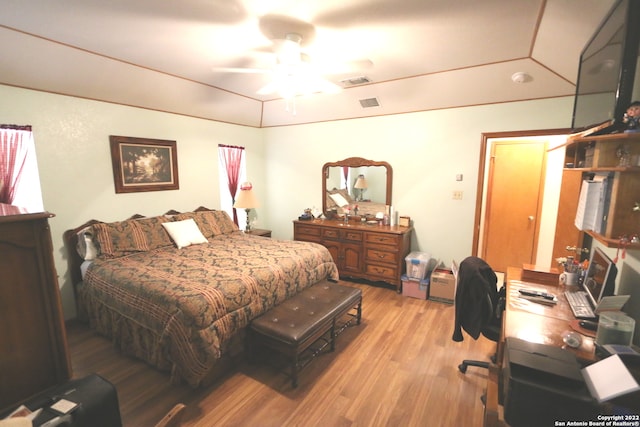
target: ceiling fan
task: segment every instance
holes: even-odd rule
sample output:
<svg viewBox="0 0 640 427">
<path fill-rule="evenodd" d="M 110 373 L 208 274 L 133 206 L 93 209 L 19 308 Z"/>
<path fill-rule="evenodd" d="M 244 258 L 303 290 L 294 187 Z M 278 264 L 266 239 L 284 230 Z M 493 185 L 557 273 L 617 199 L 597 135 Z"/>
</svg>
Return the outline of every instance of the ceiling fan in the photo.
<svg viewBox="0 0 640 427">
<path fill-rule="evenodd" d="M 288 100 L 300 95 L 306 95 L 316 93 L 337 93 L 343 88 L 322 76 L 328 74 L 337 74 L 370 67 L 372 63 L 369 59 L 335 64 L 321 63 L 314 62 L 309 54 L 305 52 L 305 48 L 313 43 L 316 33 L 313 24 L 288 16 L 282 15 L 268 14 L 259 19 L 259 27 L 262 34 L 271 41 L 271 46 L 265 50 L 271 55 L 269 66 L 253 68 L 214 68 L 214 72 L 254 73 L 271 74 L 271 81 L 256 92 L 261 95 L 277 94 L 284 99 Z M 264 47 L 258 51 L 265 52 Z"/>
</svg>

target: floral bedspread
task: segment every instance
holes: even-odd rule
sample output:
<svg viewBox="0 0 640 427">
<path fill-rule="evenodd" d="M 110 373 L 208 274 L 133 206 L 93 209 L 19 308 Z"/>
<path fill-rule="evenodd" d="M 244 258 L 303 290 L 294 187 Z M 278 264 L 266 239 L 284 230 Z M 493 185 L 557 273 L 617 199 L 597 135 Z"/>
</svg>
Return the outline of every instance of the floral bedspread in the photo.
<svg viewBox="0 0 640 427">
<path fill-rule="evenodd" d="M 96 260 L 88 269 L 84 278 L 82 302 L 92 325 L 102 333 L 109 336 L 127 352 L 143 359 L 160 369 L 169 370 L 193 386 L 199 385 L 225 351 L 231 338 L 257 316 L 307 287 L 327 278 L 338 279 L 338 271 L 327 249 L 320 245 L 306 242 L 277 240 L 235 232 L 211 238 L 208 244 L 201 244 L 179 249 L 172 246 L 112 259 Z"/>
</svg>

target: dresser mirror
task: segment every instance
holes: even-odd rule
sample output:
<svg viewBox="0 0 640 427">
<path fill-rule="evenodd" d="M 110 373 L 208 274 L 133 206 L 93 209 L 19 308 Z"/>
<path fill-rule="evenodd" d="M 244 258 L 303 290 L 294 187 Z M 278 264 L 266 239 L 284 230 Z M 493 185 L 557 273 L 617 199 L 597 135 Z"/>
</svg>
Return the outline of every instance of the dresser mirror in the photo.
<svg viewBox="0 0 640 427">
<path fill-rule="evenodd" d="M 391 205 L 392 197 L 392 166 L 386 162 L 373 161 L 358 157 L 352 157 L 340 161 L 327 163 L 323 166 L 322 175 L 323 213 L 328 218 L 344 215 L 347 210 L 352 215 L 374 217 L 379 213 L 385 213 L 385 205 Z"/>
</svg>

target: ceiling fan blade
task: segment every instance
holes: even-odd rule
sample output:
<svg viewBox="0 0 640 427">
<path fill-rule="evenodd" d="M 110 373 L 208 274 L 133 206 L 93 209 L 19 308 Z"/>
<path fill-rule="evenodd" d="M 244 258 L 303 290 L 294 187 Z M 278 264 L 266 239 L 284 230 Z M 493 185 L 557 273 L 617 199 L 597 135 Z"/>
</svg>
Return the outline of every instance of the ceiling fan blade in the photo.
<svg viewBox="0 0 640 427">
<path fill-rule="evenodd" d="M 316 34 L 315 27 L 311 24 L 291 16 L 272 14 L 268 14 L 261 17 L 259 21 L 259 28 L 263 35 L 269 40 L 282 39 L 286 39 L 288 34 L 294 33 L 301 36 L 300 45 L 305 46 L 312 43 Z"/>
<path fill-rule="evenodd" d="M 357 60 L 353 60 L 338 62 L 328 62 L 322 61 L 314 62 L 314 68 L 317 69 L 320 74 L 339 74 L 361 72 L 371 69 L 373 66 L 373 62 L 368 59 L 359 59 Z"/>
<path fill-rule="evenodd" d="M 318 93 L 333 94 L 338 93 L 342 91 L 342 87 L 318 76 L 297 76 L 277 77 L 256 92 L 260 95 L 267 95 L 275 93 L 284 98 L 291 98 L 300 95 L 309 95 Z"/>
<path fill-rule="evenodd" d="M 218 72 L 236 73 L 255 74 L 263 74 L 272 72 L 272 69 L 260 68 L 249 68 L 227 67 L 214 67 L 211 71 Z"/>
<path fill-rule="evenodd" d="M 323 90 L 321 91 L 324 93 L 338 93 L 342 91 L 342 87 L 334 83 L 327 80 L 324 80 L 323 86 L 324 86 Z"/>
</svg>

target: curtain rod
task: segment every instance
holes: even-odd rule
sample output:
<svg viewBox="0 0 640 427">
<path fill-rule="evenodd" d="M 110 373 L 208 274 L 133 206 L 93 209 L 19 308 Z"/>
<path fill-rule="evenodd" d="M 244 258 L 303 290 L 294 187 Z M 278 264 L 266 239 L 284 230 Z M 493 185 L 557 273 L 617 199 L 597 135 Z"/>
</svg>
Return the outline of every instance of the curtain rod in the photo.
<svg viewBox="0 0 640 427">
<path fill-rule="evenodd" d="M 5 124 L 0 124 L 0 129 L 8 129 L 15 130 L 28 131 L 32 131 L 32 126 L 30 125 L 25 125 Z"/>
<path fill-rule="evenodd" d="M 218 144 L 219 147 L 229 148 L 240 149 L 244 150 L 245 148 L 245 147 L 229 145 L 222 144 Z"/>
</svg>

